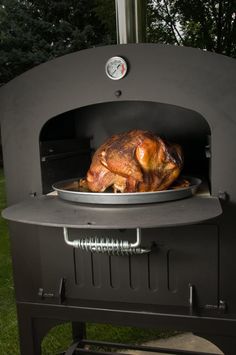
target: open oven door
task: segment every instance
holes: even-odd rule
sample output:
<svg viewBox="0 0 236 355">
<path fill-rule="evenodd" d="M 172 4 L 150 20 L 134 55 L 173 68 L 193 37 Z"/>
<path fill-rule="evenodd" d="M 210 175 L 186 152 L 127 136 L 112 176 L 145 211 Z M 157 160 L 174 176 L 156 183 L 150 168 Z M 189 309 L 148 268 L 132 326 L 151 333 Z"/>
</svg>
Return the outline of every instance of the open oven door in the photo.
<svg viewBox="0 0 236 355">
<path fill-rule="evenodd" d="M 128 205 L 96 205 L 80 204 L 70 203 L 60 199 L 56 196 L 35 196 L 7 208 L 2 212 L 2 216 L 6 219 L 17 222 L 46 226 L 59 227 L 100 229 L 139 228 L 145 228 L 166 227 L 186 225 L 200 223 L 218 217 L 222 212 L 221 204 L 218 198 L 202 193 L 181 200 L 159 203 Z"/>
</svg>

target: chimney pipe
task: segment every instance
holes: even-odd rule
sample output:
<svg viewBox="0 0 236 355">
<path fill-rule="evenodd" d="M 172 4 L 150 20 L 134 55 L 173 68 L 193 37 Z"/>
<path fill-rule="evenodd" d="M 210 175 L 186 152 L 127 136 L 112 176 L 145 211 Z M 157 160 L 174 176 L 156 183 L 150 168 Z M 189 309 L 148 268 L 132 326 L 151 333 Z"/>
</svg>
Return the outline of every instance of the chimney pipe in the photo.
<svg viewBox="0 0 236 355">
<path fill-rule="evenodd" d="M 146 0 L 115 0 L 116 4 L 116 18 L 117 40 L 118 45 L 119 44 L 135 43 L 146 42 Z"/>
</svg>

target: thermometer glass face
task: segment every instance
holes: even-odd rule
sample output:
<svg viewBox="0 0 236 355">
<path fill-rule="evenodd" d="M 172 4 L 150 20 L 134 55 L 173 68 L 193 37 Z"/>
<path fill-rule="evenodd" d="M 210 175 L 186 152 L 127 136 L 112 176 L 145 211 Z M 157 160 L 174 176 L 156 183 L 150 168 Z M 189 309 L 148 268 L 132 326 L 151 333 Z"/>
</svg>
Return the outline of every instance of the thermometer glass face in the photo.
<svg viewBox="0 0 236 355">
<path fill-rule="evenodd" d="M 127 72 L 127 64 L 125 60 L 123 58 L 119 57 L 111 57 L 107 62 L 105 68 L 107 76 L 111 79 L 116 80 L 122 79 L 126 74 Z"/>
</svg>

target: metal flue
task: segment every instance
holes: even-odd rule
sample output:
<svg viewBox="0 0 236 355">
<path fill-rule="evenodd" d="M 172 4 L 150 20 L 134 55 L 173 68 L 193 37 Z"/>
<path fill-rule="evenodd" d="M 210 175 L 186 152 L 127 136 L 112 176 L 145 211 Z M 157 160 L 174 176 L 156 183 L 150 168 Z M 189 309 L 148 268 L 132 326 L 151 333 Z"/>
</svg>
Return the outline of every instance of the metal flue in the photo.
<svg viewBox="0 0 236 355">
<path fill-rule="evenodd" d="M 117 44 L 137 43 L 141 43 L 146 41 L 146 0 L 115 0 L 116 4 L 116 18 L 117 40 Z"/>
</svg>

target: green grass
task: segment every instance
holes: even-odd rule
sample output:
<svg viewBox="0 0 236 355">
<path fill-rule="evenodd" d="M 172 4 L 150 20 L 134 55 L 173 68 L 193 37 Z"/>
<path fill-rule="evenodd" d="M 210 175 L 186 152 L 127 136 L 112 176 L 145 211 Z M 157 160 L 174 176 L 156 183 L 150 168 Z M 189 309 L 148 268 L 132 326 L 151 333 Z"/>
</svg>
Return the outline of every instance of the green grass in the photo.
<svg viewBox="0 0 236 355">
<path fill-rule="evenodd" d="M 18 354 L 18 340 L 17 327 L 16 310 L 14 300 L 14 293 L 12 277 L 12 267 L 10 254 L 9 249 L 9 240 L 8 236 L 7 225 L 5 221 L 0 217 L 0 354 L 4 355 L 13 354 Z M 2 170 L 0 170 L 0 212 L 5 206 L 5 200 L 4 179 Z"/>
<path fill-rule="evenodd" d="M 7 223 L 0 216 L 0 355 L 19 355 L 19 346 L 17 326 L 16 308 L 14 298 L 14 290 L 12 276 L 12 266 L 10 252 L 9 238 L 8 234 Z M 123 327 L 114 327 L 107 324 L 103 325 L 91 324 L 87 324 L 87 334 L 89 339 L 103 340 L 106 341 L 128 343 L 141 343 L 149 340 L 168 336 L 170 333 L 162 332 L 155 330 L 148 331 L 137 328 Z M 63 350 L 68 347 L 71 342 L 71 330 L 70 323 L 53 328 L 48 334 L 43 341 L 43 355 L 51 355 Z M 0 168 L 0 211 L 4 208 L 6 204 L 3 172 Z"/>
</svg>

